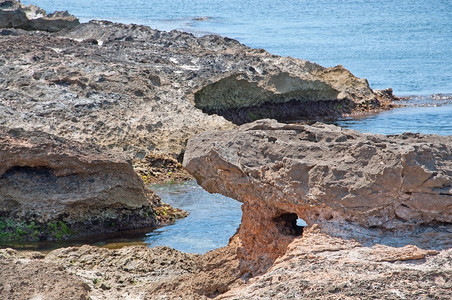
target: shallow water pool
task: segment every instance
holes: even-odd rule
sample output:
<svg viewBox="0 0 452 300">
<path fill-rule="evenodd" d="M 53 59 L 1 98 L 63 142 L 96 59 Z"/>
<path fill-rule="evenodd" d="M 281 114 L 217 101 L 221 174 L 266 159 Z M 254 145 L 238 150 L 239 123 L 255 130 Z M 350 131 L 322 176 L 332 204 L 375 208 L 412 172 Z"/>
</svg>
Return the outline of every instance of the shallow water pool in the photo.
<svg viewBox="0 0 452 300">
<path fill-rule="evenodd" d="M 417 132 L 427 134 L 452 135 L 452 100 L 433 100 L 427 97 L 408 100 L 400 103 L 406 105 L 406 107 L 399 108 L 360 118 L 347 118 L 333 123 L 339 126 L 356 130 L 362 132 L 384 134 L 399 134 L 405 132 Z"/>
<path fill-rule="evenodd" d="M 229 239 L 236 231 L 240 223 L 241 217 L 241 203 L 237 201 L 219 194 L 209 194 L 193 181 L 190 181 L 185 183 L 154 185 L 150 187 L 162 198 L 162 201 L 171 205 L 185 210 L 190 213 L 188 217 L 178 220 L 172 225 L 162 227 L 151 232 L 146 235 L 144 242 L 150 246 L 169 246 L 185 252 L 198 253 L 203 253 L 227 245 Z"/>
</svg>

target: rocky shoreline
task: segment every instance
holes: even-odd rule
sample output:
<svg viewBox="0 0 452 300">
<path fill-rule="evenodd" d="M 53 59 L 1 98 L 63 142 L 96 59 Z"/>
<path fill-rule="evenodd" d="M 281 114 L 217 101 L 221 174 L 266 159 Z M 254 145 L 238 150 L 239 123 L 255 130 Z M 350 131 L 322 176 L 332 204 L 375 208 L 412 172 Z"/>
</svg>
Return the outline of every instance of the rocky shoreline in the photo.
<svg viewBox="0 0 452 300">
<path fill-rule="evenodd" d="M 180 165 L 188 138 L 207 130 L 231 129 L 242 123 L 266 117 L 282 119 L 314 119 L 334 118 L 345 114 L 368 112 L 386 108 L 394 97 L 390 90 L 380 92 L 371 90 L 365 79 L 358 78 L 342 67 L 326 68 L 308 61 L 273 55 L 261 49 L 252 49 L 234 40 L 218 36 L 196 37 L 190 34 L 176 31 L 162 32 L 145 26 L 117 24 L 105 21 L 93 21 L 75 26 L 71 23 L 64 23 L 55 33 L 44 26 L 38 32 L 15 21 L 26 18 L 30 22 L 54 22 L 68 19 L 67 14 L 55 14 L 47 18 L 39 18 L 46 13 L 33 6 L 25 6 L 13 0 L 1 0 L 3 27 L 9 27 L 0 31 L 0 126 L 7 128 L 19 128 L 37 136 L 48 134 L 89 147 L 93 146 L 131 158 L 135 170 L 145 183 L 192 178 Z M 58 237 L 68 236 L 68 232 L 85 232 L 70 219 L 70 207 L 83 207 L 88 212 L 94 202 L 104 203 L 107 194 L 78 201 L 71 199 L 64 183 L 71 176 L 86 176 L 85 171 L 59 174 L 50 161 L 35 159 L 12 161 L 0 174 L 4 187 L 0 196 L 3 203 L 1 214 L 9 218 L 16 214 L 12 207 L 22 205 L 24 194 L 39 199 L 44 189 L 50 189 L 47 210 L 52 211 L 56 202 L 63 203 L 69 210 L 55 212 L 49 222 L 58 224 Z M 93 232 L 103 232 L 106 224 L 114 224 L 111 229 L 150 226 L 156 222 L 150 219 L 140 223 L 144 216 L 153 215 L 154 211 L 144 206 L 122 219 L 114 211 L 122 209 L 124 203 L 135 203 L 135 200 L 124 198 L 110 202 L 111 213 L 102 221 L 96 220 L 91 228 Z M 20 235 L 28 239 L 32 230 L 34 238 L 46 238 L 52 235 L 39 233 L 46 230 L 35 224 L 43 224 L 39 214 L 20 221 L 19 230 L 28 232 Z M 16 191 L 9 190 L 11 172 L 16 173 L 19 167 L 21 175 L 43 184 L 34 192 L 14 179 Z M 55 143 L 53 151 L 62 157 L 73 156 L 65 161 L 69 166 L 78 164 L 77 154 L 65 153 L 69 150 Z M 2 222 L 10 232 L 19 227 L 7 225 L 12 222 L 8 219 Z M 124 223 L 134 215 L 138 217 L 133 226 Z M 86 194 L 99 186 L 85 185 Z M 124 186 L 119 194 L 125 194 L 129 187 Z M 104 184 L 102 189 L 111 189 L 111 184 Z M 146 196 L 141 194 L 142 203 L 147 203 Z M 54 181 L 61 185 L 54 189 Z M 80 192 L 75 189 L 73 196 Z"/>
<path fill-rule="evenodd" d="M 243 245 L 239 254 L 242 272 L 253 275 L 265 273 L 297 237 L 304 236 L 304 229 L 295 223 L 299 217 L 311 227 L 321 228 L 321 232 L 327 235 L 354 240 L 363 244 L 373 245 L 389 238 L 385 244 L 403 246 L 413 243 L 426 248 L 447 249 L 451 247 L 452 219 L 452 137 L 409 133 L 387 136 L 375 134 L 365 134 L 331 125 L 319 123 L 311 125 L 284 124 L 267 119 L 243 125 L 234 130 L 207 132 L 190 139 L 184 161 L 184 166 L 208 192 L 222 194 L 242 202 L 242 220 L 238 234 Z M 411 235 L 416 229 L 416 237 Z"/>
<path fill-rule="evenodd" d="M 1 31 L 1 51 L 0 70 L 3 75 L 0 85 L 1 126 L 43 131 L 77 141 L 97 144 L 131 154 L 133 158 L 143 158 L 150 153 L 167 154 L 181 161 L 187 139 L 208 129 L 229 129 L 238 124 L 266 117 L 282 119 L 311 119 L 332 118 L 347 114 L 385 109 L 394 98 L 390 92 L 382 93 L 371 90 L 366 80 L 358 78 L 342 67 L 325 68 L 307 61 L 273 55 L 261 49 L 253 49 L 227 38 L 216 36 L 196 37 L 190 34 L 176 31 L 162 32 L 145 26 L 116 24 L 104 21 L 91 21 L 75 28 L 54 33 L 5 29 Z"/>
<path fill-rule="evenodd" d="M 14 0 L 0 0 L 0 178 L 0 240 L 55 240 L 87 234 L 157 226 L 184 216 L 184 212 L 165 205 L 146 185 L 150 183 L 194 178 L 208 191 L 221 193 L 242 202 L 242 224 L 227 246 L 201 255 L 183 253 L 167 247 L 126 246 L 120 249 L 108 249 L 90 246 L 62 248 L 46 253 L 0 249 L 0 298 L 11 299 L 365 299 L 450 299 L 452 295 L 452 245 L 451 138 L 432 135 L 407 134 L 393 136 L 367 135 L 316 122 L 348 115 L 372 113 L 393 107 L 396 99 L 391 90 L 373 91 L 365 79 L 358 78 L 341 66 L 326 68 L 308 61 L 273 55 L 262 49 L 253 49 L 231 39 L 214 35 L 199 37 L 178 31 L 164 32 L 144 26 L 97 21 L 81 24 L 66 12 L 50 14 L 34 6 L 26 7 Z M 310 121 L 311 125 L 278 123 L 291 121 Z M 308 227 L 297 226 L 297 218 L 306 220 Z"/>
</svg>

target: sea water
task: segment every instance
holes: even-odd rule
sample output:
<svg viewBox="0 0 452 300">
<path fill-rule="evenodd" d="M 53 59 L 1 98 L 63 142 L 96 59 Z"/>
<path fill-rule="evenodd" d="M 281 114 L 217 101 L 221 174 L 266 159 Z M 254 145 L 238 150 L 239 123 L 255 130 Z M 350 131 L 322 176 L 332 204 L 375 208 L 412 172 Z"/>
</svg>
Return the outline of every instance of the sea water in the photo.
<svg viewBox="0 0 452 300">
<path fill-rule="evenodd" d="M 202 253 L 227 245 L 229 239 L 236 231 L 240 223 L 241 217 L 241 203 L 237 201 L 219 194 L 210 194 L 204 190 L 194 181 L 184 183 L 162 184 L 150 186 L 162 199 L 162 201 L 171 205 L 185 210 L 189 212 L 189 216 L 183 219 L 178 220 L 174 225 L 162 227 L 147 234 L 144 242 L 150 246 L 168 246 L 188 252 L 195 253 Z"/>
<path fill-rule="evenodd" d="M 357 76 L 367 78 L 372 88 L 381 89 L 392 87 L 397 95 L 423 95 L 452 92 L 452 1 L 448 0 L 294 0 L 135 0 L 80 0 L 76 1 L 56 0 L 22 0 L 26 4 L 34 3 L 50 12 L 57 10 L 67 10 L 84 22 L 94 19 L 104 19 L 117 22 L 149 25 L 155 29 L 168 30 L 176 29 L 191 32 L 197 35 L 210 34 L 219 34 L 233 38 L 251 47 L 263 48 L 277 55 L 290 56 L 315 62 L 327 67 L 341 64 Z"/>
<path fill-rule="evenodd" d="M 293 1 L 271 0 L 168 0 L 164 1 L 148 0 L 96 0 L 65 1 L 61 0 L 22 0 L 26 4 L 35 4 L 51 12 L 58 10 L 67 10 L 85 22 L 94 19 L 103 19 L 116 22 L 148 25 L 156 29 L 188 31 L 196 35 L 218 34 L 234 38 L 251 47 L 263 48 L 274 54 L 310 60 L 327 67 L 341 64 L 357 76 L 367 78 L 372 88 L 381 89 L 391 87 L 398 96 L 415 95 L 415 99 L 407 102 L 407 107 L 361 118 L 350 118 L 337 121 L 337 125 L 365 132 L 388 134 L 402 133 L 406 131 L 452 135 L 452 106 L 451 102 L 452 82 L 452 0 L 319 0 L 313 1 L 301 0 Z M 187 252 L 202 253 L 225 245 L 240 223 L 240 203 L 232 199 L 207 193 L 193 182 L 181 184 L 152 186 L 165 202 L 189 210 L 190 216 L 166 227 L 129 239 L 125 236 L 120 237 L 119 243 L 137 241 L 151 246 L 166 245 Z M 97 243 L 119 242 L 111 239 Z M 430 94 L 449 94 L 445 97 Z"/>
<path fill-rule="evenodd" d="M 405 132 L 415 132 L 427 134 L 452 135 L 452 99 L 435 100 L 430 97 L 417 97 L 404 101 L 400 101 L 399 104 L 405 106 L 400 108 L 395 109 L 361 117 L 352 117 L 333 122 L 336 125 L 343 127 L 357 130 L 361 132 L 370 133 L 387 134 L 399 134 Z"/>
</svg>

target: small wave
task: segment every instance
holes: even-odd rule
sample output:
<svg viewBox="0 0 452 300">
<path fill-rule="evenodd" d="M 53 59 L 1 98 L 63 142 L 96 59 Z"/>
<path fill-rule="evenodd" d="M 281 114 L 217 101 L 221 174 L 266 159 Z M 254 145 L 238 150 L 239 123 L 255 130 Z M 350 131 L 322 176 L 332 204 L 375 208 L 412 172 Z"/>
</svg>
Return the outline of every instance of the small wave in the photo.
<svg viewBox="0 0 452 300">
<path fill-rule="evenodd" d="M 452 94 L 447 93 L 447 94 L 440 93 L 427 96 L 423 95 L 411 96 L 404 97 L 397 103 L 403 106 L 410 107 L 437 107 L 444 106 L 452 104 Z"/>
<path fill-rule="evenodd" d="M 452 100 L 452 93 L 436 93 L 438 94 L 434 94 L 430 97 L 434 100 Z"/>
<path fill-rule="evenodd" d="M 203 16 L 199 17 L 195 17 L 190 20 L 194 21 L 211 21 L 212 19 L 212 17 L 206 16 Z"/>
</svg>

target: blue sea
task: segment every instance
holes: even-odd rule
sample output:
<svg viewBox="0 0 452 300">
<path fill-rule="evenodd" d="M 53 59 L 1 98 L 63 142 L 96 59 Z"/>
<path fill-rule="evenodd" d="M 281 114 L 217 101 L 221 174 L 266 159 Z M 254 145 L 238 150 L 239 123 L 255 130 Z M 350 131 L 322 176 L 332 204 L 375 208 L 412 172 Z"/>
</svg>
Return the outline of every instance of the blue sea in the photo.
<svg viewBox="0 0 452 300">
<path fill-rule="evenodd" d="M 128 0 L 88 0 L 68 1 L 62 0 L 22 0 L 26 4 L 35 4 L 50 12 L 57 10 L 67 10 L 84 22 L 94 19 L 102 19 L 116 22 L 148 25 L 153 28 L 168 31 L 173 29 L 190 32 L 196 35 L 217 34 L 236 39 L 248 46 L 265 49 L 274 54 L 309 60 L 327 67 L 341 64 L 357 76 L 367 78 L 372 88 L 381 89 L 391 87 L 397 96 L 412 96 L 405 107 L 358 119 L 354 118 L 339 120 L 336 124 L 366 132 L 389 134 L 401 133 L 406 131 L 452 135 L 452 0 L 446 0 L 296 0 L 292 1 L 272 0 L 164 0 Z M 164 201 L 189 210 L 191 216 L 174 224 L 147 234 L 140 240 L 150 246 L 167 245 L 183 251 L 201 253 L 225 245 L 240 223 L 240 203 L 226 197 L 208 194 L 193 182 L 182 184 L 157 186 L 153 187 Z"/>
<path fill-rule="evenodd" d="M 327 67 L 341 64 L 357 76 L 367 78 L 372 88 L 380 89 L 392 87 L 396 95 L 428 95 L 436 93 L 452 93 L 452 0 L 446 0 L 295 0 L 158 0 L 93 0 L 68 1 L 64 0 L 22 0 L 24 4 L 34 4 L 52 12 L 56 10 L 67 10 L 84 22 L 94 19 L 104 19 L 117 22 L 149 25 L 153 28 L 167 31 L 175 29 L 191 32 L 197 35 L 218 34 L 234 38 L 251 47 L 263 48 L 277 55 L 290 56 L 315 62 Z"/>
</svg>

